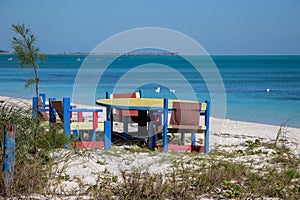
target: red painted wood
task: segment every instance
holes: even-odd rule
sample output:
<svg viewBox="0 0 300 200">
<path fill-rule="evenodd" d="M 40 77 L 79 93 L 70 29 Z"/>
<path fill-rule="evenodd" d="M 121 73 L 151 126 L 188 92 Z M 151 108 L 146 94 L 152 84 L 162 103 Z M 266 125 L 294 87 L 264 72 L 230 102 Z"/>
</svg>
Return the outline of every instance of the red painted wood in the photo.
<svg viewBox="0 0 300 200">
<path fill-rule="evenodd" d="M 119 116 L 127 117 L 132 116 L 138 116 L 138 111 L 136 110 L 123 110 L 116 109 L 116 115 Z M 121 113 L 122 110 L 122 114 Z"/>
<path fill-rule="evenodd" d="M 116 109 L 116 115 L 118 116 L 129 117 L 138 116 L 138 111 L 136 110 L 122 110 Z M 135 93 L 124 93 L 116 94 L 112 94 L 112 98 L 137 98 L 138 96 L 138 92 L 133 92 Z"/>
<path fill-rule="evenodd" d="M 78 117 L 78 122 L 83 122 L 83 113 L 81 112 L 79 112 L 77 113 Z"/>
<path fill-rule="evenodd" d="M 205 147 L 203 146 L 198 146 L 200 145 L 195 146 L 187 145 L 176 145 L 168 144 L 168 150 L 179 151 L 190 151 L 205 152 Z M 159 149 L 163 149 L 163 147 L 164 146 L 160 145 L 156 147 Z"/>
<path fill-rule="evenodd" d="M 76 149 L 77 148 L 104 148 L 104 141 L 78 141 L 80 142 L 75 142 Z M 72 144 L 71 146 L 73 149 L 74 145 L 74 144 Z"/>
<path fill-rule="evenodd" d="M 112 98 L 137 98 L 137 92 L 133 93 L 124 93 L 116 94 L 112 94 Z"/>
<path fill-rule="evenodd" d="M 98 128 L 98 112 L 93 112 L 93 128 L 94 130 Z"/>
</svg>

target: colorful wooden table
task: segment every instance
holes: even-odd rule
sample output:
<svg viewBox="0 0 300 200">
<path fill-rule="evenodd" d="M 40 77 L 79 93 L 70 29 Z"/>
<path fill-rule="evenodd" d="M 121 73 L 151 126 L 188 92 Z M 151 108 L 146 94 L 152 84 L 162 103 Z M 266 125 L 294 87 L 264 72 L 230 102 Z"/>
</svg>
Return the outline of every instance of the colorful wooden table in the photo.
<svg viewBox="0 0 300 200">
<path fill-rule="evenodd" d="M 148 144 L 150 149 L 153 149 L 153 144 L 155 144 L 155 137 L 153 133 L 153 125 L 149 125 L 149 132 L 147 126 L 148 118 L 152 116 L 151 112 L 155 113 L 160 110 L 163 111 L 164 116 L 168 116 L 168 110 L 173 110 L 173 102 L 185 102 L 190 103 L 188 102 L 198 103 L 198 102 L 186 100 L 179 100 L 156 98 L 116 98 L 114 99 L 102 99 L 96 100 L 96 104 L 107 108 L 107 120 L 111 122 L 112 125 L 112 119 L 111 117 L 113 108 L 119 109 L 130 110 L 138 110 L 138 131 L 140 135 L 148 139 L 149 143 Z M 208 154 L 209 150 L 209 126 L 210 106 L 210 102 L 205 100 L 205 103 L 201 103 L 201 109 L 203 112 L 198 113 L 205 117 L 205 130 L 204 134 L 205 142 L 204 146 L 197 146 L 195 143 L 196 140 L 195 133 L 192 133 L 192 144 L 185 150 L 193 150 L 202 151 Z M 175 150 L 183 150 L 186 146 L 181 147 L 168 145 L 167 137 L 168 127 L 164 125 L 163 147 L 163 151 L 167 151 L 168 149 Z M 163 121 L 164 124 L 168 124 L 168 118 L 164 117 Z M 152 118 L 151 121 L 155 121 Z"/>
<path fill-rule="evenodd" d="M 111 108 L 125 109 L 128 110 L 162 110 L 164 107 L 164 99 L 162 98 L 117 98 L 113 99 L 100 99 L 96 100 L 96 104 L 99 105 Z M 169 108 L 171 109 L 173 105 L 173 102 L 194 102 L 196 101 L 184 100 L 179 100 L 169 99 L 168 102 Z"/>
<path fill-rule="evenodd" d="M 148 138 L 147 119 L 149 118 L 148 115 L 148 111 L 154 111 L 163 110 L 164 108 L 164 99 L 160 98 L 116 98 L 114 99 L 100 99 L 96 100 L 96 104 L 107 108 L 107 120 L 111 120 L 110 113 L 111 115 L 111 110 L 114 108 L 128 110 L 138 110 L 138 132 L 141 137 Z M 183 100 L 177 100 L 169 99 L 168 102 L 168 107 L 171 109 L 173 105 L 173 102 L 193 102 L 195 101 Z M 112 120 L 110 124 L 113 124 Z"/>
</svg>

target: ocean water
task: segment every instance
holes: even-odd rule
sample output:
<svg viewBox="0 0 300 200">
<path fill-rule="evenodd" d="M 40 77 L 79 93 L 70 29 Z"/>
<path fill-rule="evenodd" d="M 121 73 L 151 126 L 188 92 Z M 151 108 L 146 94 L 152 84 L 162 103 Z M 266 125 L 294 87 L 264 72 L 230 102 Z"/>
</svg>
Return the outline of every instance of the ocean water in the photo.
<svg viewBox="0 0 300 200">
<path fill-rule="evenodd" d="M 215 102 L 212 96 L 221 93 L 226 94 L 226 118 L 236 120 L 280 125 L 286 122 L 288 126 L 300 127 L 300 56 L 212 56 L 213 61 L 224 85 L 224 91 L 217 89 L 212 89 L 207 86 L 208 82 L 218 84 L 218 76 L 214 76 L 215 71 L 210 71 L 210 67 L 206 69 L 207 76 L 201 77 L 188 61 L 178 56 L 126 56 L 116 57 L 111 64 L 111 56 L 92 56 L 86 57 L 82 55 L 48 55 L 48 60 L 40 63 L 39 73 L 40 81 L 40 92 L 46 93 L 48 97 L 72 97 L 77 74 L 81 73 L 88 92 L 90 88 L 96 87 L 92 91 L 96 98 L 105 98 L 105 91 L 130 92 L 134 89 L 143 89 L 146 97 L 166 97 L 173 98 L 189 96 L 187 85 L 191 86 L 199 101 L 211 100 L 213 108 Z M 24 85 L 28 78 L 33 76 L 33 69 L 20 67 L 13 55 L 0 55 L 0 96 L 6 96 L 30 98 L 35 94 L 34 87 L 24 90 Z M 189 59 L 206 66 L 207 60 L 200 57 L 190 57 Z M 83 66 L 87 68 L 86 72 L 81 70 Z M 100 79 L 94 74 L 101 73 Z M 160 92 L 156 92 L 159 86 Z"/>
</svg>

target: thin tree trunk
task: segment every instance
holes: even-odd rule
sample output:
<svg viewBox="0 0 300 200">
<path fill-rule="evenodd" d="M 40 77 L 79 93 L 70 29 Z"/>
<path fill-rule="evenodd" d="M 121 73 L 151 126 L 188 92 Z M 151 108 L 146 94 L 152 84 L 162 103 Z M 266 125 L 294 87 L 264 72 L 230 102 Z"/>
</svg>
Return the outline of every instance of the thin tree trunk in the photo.
<svg viewBox="0 0 300 200">
<path fill-rule="evenodd" d="M 38 87 L 38 79 L 37 70 L 37 66 L 34 62 L 32 65 L 33 65 L 35 77 L 35 91 L 37 100 L 37 104 L 35 105 L 35 109 L 38 111 L 39 106 L 37 106 L 41 103 L 40 101 Z M 34 133 L 35 137 L 37 136 L 38 120 L 38 118 L 36 118 L 34 122 Z"/>
</svg>

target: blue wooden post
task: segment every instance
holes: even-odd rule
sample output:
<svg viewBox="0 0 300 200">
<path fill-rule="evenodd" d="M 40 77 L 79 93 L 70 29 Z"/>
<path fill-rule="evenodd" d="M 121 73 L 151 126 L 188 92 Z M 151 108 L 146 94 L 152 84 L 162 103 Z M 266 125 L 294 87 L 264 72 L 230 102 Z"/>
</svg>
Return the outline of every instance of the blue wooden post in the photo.
<svg viewBox="0 0 300 200">
<path fill-rule="evenodd" d="M 110 108 L 108 107 L 107 106 L 106 111 L 107 120 L 111 120 L 110 112 Z M 108 90 L 106 93 L 106 99 L 110 99 L 111 95 L 111 94 Z"/>
<path fill-rule="evenodd" d="M 63 102 L 64 114 L 64 118 L 63 122 L 64 126 L 64 131 L 67 137 L 70 138 L 70 114 L 69 109 L 70 111 L 70 98 L 63 98 Z M 66 149 L 67 148 L 70 148 L 70 144 L 65 144 Z"/>
<path fill-rule="evenodd" d="M 164 119 L 163 134 L 163 151 L 166 152 L 168 151 L 168 139 L 167 135 L 168 131 L 168 100 L 166 97 L 164 100 Z"/>
<path fill-rule="evenodd" d="M 104 121 L 104 149 L 106 150 L 111 148 L 111 121 L 107 120 L 108 121 Z"/>
<path fill-rule="evenodd" d="M 33 97 L 32 100 L 32 118 L 33 120 L 37 119 L 38 111 L 37 105 L 38 101 L 37 97 Z"/>
<path fill-rule="evenodd" d="M 209 131 L 210 121 L 209 123 L 210 117 L 210 101 L 207 100 L 205 101 L 207 105 L 205 115 L 205 124 L 206 128 L 205 135 L 205 154 L 208 154 L 209 152 Z"/>
<path fill-rule="evenodd" d="M 154 122 L 150 122 L 149 127 L 149 132 L 148 141 L 149 139 L 148 143 L 148 147 L 150 150 L 154 150 L 156 142 L 156 136 L 154 131 L 155 127 L 155 123 Z"/>
<path fill-rule="evenodd" d="M 54 98 L 50 98 L 48 99 L 49 103 L 49 122 L 54 123 L 56 123 L 56 112 L 55 107 L 54 109 L 51 105 L 51 101 L 57 100 Z"/>
<path fill-rule="evenodd" d="M 96 129 L 93 129 L 92 140 L 92 141 L 96 141 L 97 137 L 96 138 L 97 134 Z"/>
<path fill-rule="evenodd" d="M 97 131 L 96 131 L 98 127 L 98 112 L 94 111 L 96 112 L 93 112 L 93 128 L 92 141 L 96 141 L 96 140 L 97 136 L 96 138 Z"/>
<path fill-rule="evenodd" d="M 4 173 L 7 185 L 11 185 L 10 184 L 13 178 L 14 173 L 15 155 L 15 136 L 16 126 L 14 125 L 8 125 L 4 126 Z"/>
<path fill-rule="evenodd" d="M 110 91 L 107 91 L 106 94 L 106 99 L 110 99 L 111 94 Z"/>
<path fill-rule="evenodd" d="M 124 131 L 123 136 L 125 140 L 128 140 L 129 136 L 128 135 L 129 132 L 128 127 L 128 117 L 122 117 L 123 125 L 123 133 Z"/>
<path fill-rule="evenodd" d="M 144 91 L 143 90 L 139 90 L 140 96 L 140 98 L 144 98 Z"/>
<path fill-rule="evenodd" d="M 196 144 L 197 136 L 196 138 L 196 133 L 192 133 L 191 136 L 191 144 L 192 150 L 195 148 Z M 199 114 L 200 116 L 200 111 Z"/>
<path fill-rule="evenodd" d="M 191 136 L 191 142 L 192 150 L 196 145 L 196 133 L 192 133 Z"/>
</svg>

